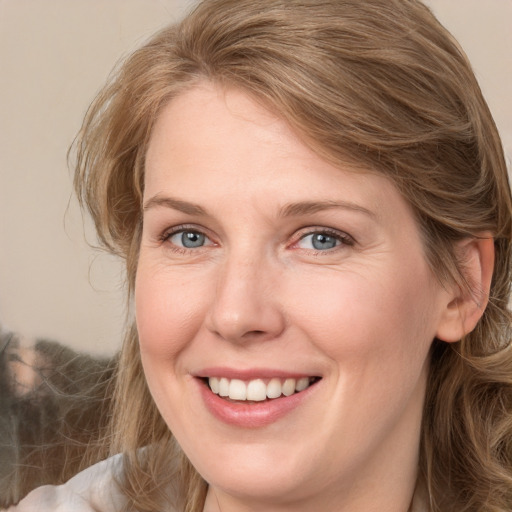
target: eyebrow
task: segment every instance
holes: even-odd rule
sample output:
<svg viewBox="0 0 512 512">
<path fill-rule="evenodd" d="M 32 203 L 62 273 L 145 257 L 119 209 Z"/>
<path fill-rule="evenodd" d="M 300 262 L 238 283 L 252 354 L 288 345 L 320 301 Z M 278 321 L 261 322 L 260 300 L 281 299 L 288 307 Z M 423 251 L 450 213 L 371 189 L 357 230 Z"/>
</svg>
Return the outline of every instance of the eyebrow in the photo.
<svg viewBox="0 0 512 512">
<path fill-rule="evenodd" d="M 362 213 L 376 219 L 375 213 L 368 209 L 354 203 L 346 201 L 302 201 L 287 204 L 280 209 L 279 214 L 280 218 L 306 215 L 311 214 L 326 210 L 335 209 L 344 209 Z M 198 204 L 166 196 L 155 195 L 145 202 L 143 208 L 146 210 L 156 207 L 165 207 L 179 211 L 189 215 L 200 216 L 208 216 L 208 211 Z"/>
<path fill-rule="evenodd" d="M 370 210 L 359 205 L 348 201 L 303 201 L 301 202 L 291 203 L 283 207 L 280 211 L 279 215 L 282 217 L 297 216 L 311 214 L 326 210 L 335 209 L 344 209 L 362 213 L 376 219 L 376 214 Z"/>
<path fill-rule="evenodd" d="M 190 215 L 201 216 L 206 216 L 207 212 L 205 209 L 197 204 L 186 201 L 184 201 L 169 197 L 156 195 L 152 197 L 144 203 L 143 209 L 146 210 L 159 206 L 173 209 Z"/>
</svg>

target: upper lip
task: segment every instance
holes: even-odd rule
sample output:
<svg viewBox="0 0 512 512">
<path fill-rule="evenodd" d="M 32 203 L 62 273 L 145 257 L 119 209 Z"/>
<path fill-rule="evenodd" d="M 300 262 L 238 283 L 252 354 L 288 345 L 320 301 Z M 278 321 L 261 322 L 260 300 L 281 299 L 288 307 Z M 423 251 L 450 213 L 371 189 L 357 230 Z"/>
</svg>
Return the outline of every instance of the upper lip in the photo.
<svg viewBox="0 0 512 512">
<path fill-rule="evenodd" d="M 303 372 L 282 370 L 280 369 L 260 368 L 242 369 L 237 369 L 226 367 L 208 367 L 192 374 L 196 377 L 201 378 L 216 377 L 232 379 L 237 379 L 245 381 L 249 381 L 255 379 L 266 379 L 279 378 L 283 379 L 292 378 L 298 379 L 306 377 L 316 377 L 321 376 L 317 373 Z"/>
</svg>

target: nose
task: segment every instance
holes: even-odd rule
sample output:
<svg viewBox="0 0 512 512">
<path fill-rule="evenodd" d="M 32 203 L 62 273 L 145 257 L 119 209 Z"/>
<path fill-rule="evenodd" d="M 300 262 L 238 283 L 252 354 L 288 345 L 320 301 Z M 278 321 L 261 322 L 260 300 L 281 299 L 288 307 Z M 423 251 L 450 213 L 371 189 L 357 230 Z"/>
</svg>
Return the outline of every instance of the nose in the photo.
<svg viewBox="0 0 512 512">
<path fill-rule="evenodd" d="M 262 258 L 248 258 L 241 256 L 237 258 L 233 256 L 223 266 L 217 276 L 217 284 L 215 295 L 206 318 L 206 327 L 216 335 L 228 341 L 238 343 L 245 343 L 251 341 L 264 341 L 278 338 L 285 328 L 285 317 L 277 299 L 278 273 L 276 269 L 272 270 L 271 265 Z"/>
</svg>

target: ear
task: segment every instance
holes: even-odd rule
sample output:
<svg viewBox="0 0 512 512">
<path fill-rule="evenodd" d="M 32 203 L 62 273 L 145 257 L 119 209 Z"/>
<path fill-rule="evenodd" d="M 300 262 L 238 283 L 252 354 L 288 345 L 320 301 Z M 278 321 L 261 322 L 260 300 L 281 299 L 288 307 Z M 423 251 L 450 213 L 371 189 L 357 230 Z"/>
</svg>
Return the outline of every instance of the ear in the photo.
<svg viewBox="0 0 512 512">
<path fill-rule="evenodd" d="M 470 288 L 462 287 L 455 283 L 452 286 L 448 301 L 443 311 L 436 335 L 438 339 L 448 342 L 456 342 L 474 329 L 482 315 L 488 303 L 491 283 L 494 267 L 494 240 L 490 234 L 485 233 L 478 237 L 465 239 L 456 244 L 455 253 L 462 267 L 462 272 Z"/>
</svg>

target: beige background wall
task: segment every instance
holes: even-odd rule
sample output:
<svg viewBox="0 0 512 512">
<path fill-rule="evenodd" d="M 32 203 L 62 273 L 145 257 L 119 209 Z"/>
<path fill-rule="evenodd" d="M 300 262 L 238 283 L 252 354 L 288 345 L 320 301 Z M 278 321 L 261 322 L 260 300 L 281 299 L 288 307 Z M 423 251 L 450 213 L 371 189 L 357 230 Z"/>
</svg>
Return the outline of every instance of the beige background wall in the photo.
<svg viewBox="0 0 512 512">
<path fill-rule="evenodd" d="M 122 336 L 123 306 L 121 267 L 107 256 L 93 251 L 85 244 L 81 217 L 71 191 L 71 175 L 66 166 L 66 151 L 79 127 L 85 109 L 119 57 L 134 49 L 155 30 L 180 16 L 192 2 L 184 0 L 0 0 L 0 324 L 29 336 L 48 336 L 93 353 L 111 353 L 118 347 Z M 429 0 L 429 4 L 460 41 L 470 57 L 502 134 L 509 159 L 512 153 L 512 0 Z"/>
</svg>

